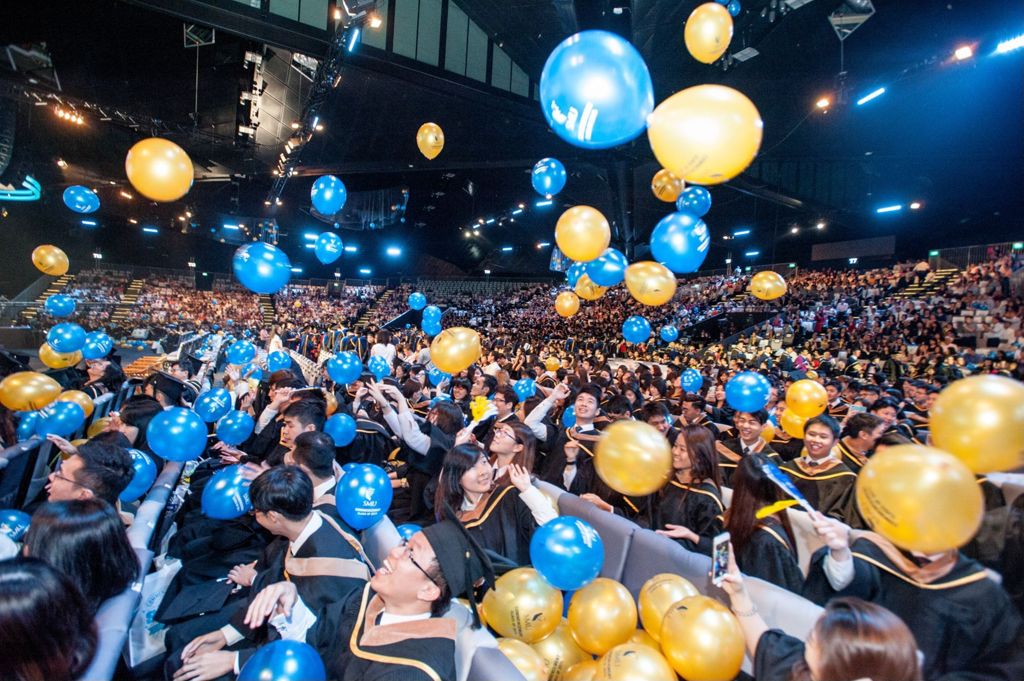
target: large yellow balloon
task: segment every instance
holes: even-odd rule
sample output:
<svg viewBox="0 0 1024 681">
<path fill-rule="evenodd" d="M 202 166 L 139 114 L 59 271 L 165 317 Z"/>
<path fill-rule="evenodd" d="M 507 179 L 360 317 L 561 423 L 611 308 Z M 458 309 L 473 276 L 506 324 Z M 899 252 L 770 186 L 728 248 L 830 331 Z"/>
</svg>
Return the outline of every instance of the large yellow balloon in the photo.
<svg viewBox="0 0 1024 681">
<path fill-rule="evenodd" d="M 482 352 L 480 338 L 475 330 L 464 327 L 451 327 L 443 331 L 434 338 L 430 347 L 430 361 L 442 371 L 454 375 L 469 367 L 479 358 Z"/>
<path fill-rule="evenodd" d="M 674 681 L 675 675 L 670 665 L 658 650 L 645 645 L 630 642 L 616 646 L 603 655 L 598 661 L 598 670 L 593 681 Z"/>
<path fill-rule="evenodd" d="M 597 445 L 594 461 L 594 466 L 600 478 L 614 490 L 626 495 L 641 496 L 653 493 L 665 485 L 672 473 L 672 454 L 668 441 L 657 429 L 644 422 L 626 419 L 615 422 L 605 430 Z"/>
<path fill-rule="evenodd" d="M 804 427 L 809 417 L 805 417 L 798 414 L 791 409 L 787 402 L 787 406 L 780 418 L 780 425 L 784 431 L 792 437 L 802 439 L 804 435 Z"/>
<path fill-rule="evenodd" d="M 607 291 L 609 287 L 603 287 L 596 284 L 590 279 L 588 275 L 583 274 L 578 279 L 574 290 L 578 297 L 589 301 L 593 301 L 602 297 Z"/>
<path fill-rule="evenodd" d="M 660 643 L 652 637 L 648 632 L 643 629 L 637 629 L 631 637 L 629 643 L 633 643 L 648 646 L 660 653 Z"/>
<path fill-rule="evenodd" d="M 674 670 L 687 681 L 732 681 L 739 672 L 744 656 L 744 639 L 742 630 L 735 616 L 723 605 L 710 597 L 697 595 L 685 599 L 677 603 L 666 613 L 661 630 L 661 641 L 664 654 Z"/>
<path fill-rule="evenodd" d="M 598 664 L 596 660 L 585 660 L 574 665 L 568 669 L 562 681 L 593 681 L 598 671 Z"/>
<path fill-rule="evenodd" d="M 767 443 L 771 443 L 775 437 L 776 433 L 776 429 L 772 422 L 768 420 L 762 427 L 760 437 Z"/>
<path fill-rule="evenodd" d="M 440 154 L 444 146 L 444 134 L 440 126 L 431 122 L 427 122 L 420 126 L 416 136 L 416 142 L 419 150 L 427 159 L 432 160 Z"/>
<path fill-rule="evenodd" d="M 140 194 L 154 201 L 161 202 L 171 202 L 179 199 L 189 192 L 194 180 L 194 168 L 189 156 L 180 146 L 166 139 L 153 137 L 139 141 L 130 149 L 125 159 L 125 171 L 130 182 Z"/>
<path fill-rule="evenodd" d="M 563 291 L 556 296 L 555 305 L 556 312 L 562 317 L 568 318 L 574 315 L 578 311 L 580 306 L 579 297 L 574 293 L 570 291 Z"/>
<path fill-rule="evenodd" d="M 779 274 L 773 271 L 767 270 L 756 273 L 752 278 L 750 285 L 750 290 L 753 296 L 759 299 L 767 301 L 773 300 L 778 298 L 785 294 L 787 290 L 787 285 L 784 278 Z"/>
<path fill-rule="evenodd" d="M 660 306 L 670 301 L 675 293 L 677 284 L 674 274 L 665 266 L 653 261 L 640 261 L 628 266 L 625 273 L 625 281 L 627 288 L 634 299 L 645 305 L 652 306 Z"/>
<path fill-rule="evenodd" d="M 561 362 L 558 358 L 553 356 L 548 356 L 544 362 L 546 370 L 554 372 L 558 370 L 561 366 Z"/>
<path fill-rule="evenodd" d="M 111 420 L 108 416 L 94 420 L 87 428 L 86 434 L 89 439 L 107 430 Z"/>
<path fill-rule="evenodd" d="M 973 472 L 980 473 L 1008 470 L 1024 466 L 1024 383 L 1000 376 L 980 375 L 956 381 L 942 391 L 930 411 L 930 433 L 935 446 L 949 452 L 965 463 Z"/>
<path fill-rule="evenodd" d="M 42 363 L 48 367 L 54 369 L 61 369 L 73 366 L 79 363 L 82 359 L 82 355 L 81 351 L 76 351 L 68 353 L 60 353 L 56 351 L 47 343 L 43 343 L 39 349 L 39 358 Z"/>
<path fill-rule="evenodd" d="M 957 548 L 967 543 L 979 528 L 984 510 L 983 495 L 970 469 L 954 456 L 941 450 L 920 445 L 901 445 L 888 448 L 870 458 L 858 476 L 856 484 L 856 499 L 861 514 L 872 529 L 903 549 L 930 554 Z"/>
<path fill-rule="evenodd" d="M 69 268 L 69 261 L 68 257 L 64 251 L 53 245 L 45 244 L 36 247 L 33 251 L 31 256 L 34 266 L 43 273 L 53 276 L 60 276 L 66 273 Z"/>
<path fill-rule="evenodd" d="M 824 387 L 816 381 L 808 379 L 802 379 L 795 382 L 787 389 L 785 399 L 787 410 L 791 410 L 796 414 L 807 419 L 812 418 L 824 412 L 828 404 L 828 396 Z"/>
<path fill-rule="evenodd" d="M 527 681 L 546 681 L 547 677 L 544 662 L 540 655 L 529 645 L 519 640 L 512 638 L 498 638 L 497 643 L 498 647 L 502 652 L 520 672 Z"/>
<path fill-rule="evenodd" d="M 602 254 L 609 246 L 611 234 L 609 223 L 603 214 L 592 206 L 580 205 L 566 210 L 559 219 L 556 225 L 555 236 L 558 247 L 568 258 L 580 262 L 593 260 Z"/>
<path fill-rule="evenodd" d="M 570 667 L 582 661 L 590 660 L 591 656 L 577 644 L 567 623 L 564 619 L 551 634 L 530 645 L 543 660 L 548 681 L 562 681 Z"/>
<path fill-rule="evenodd" d="M 56 400 L 58 402 L 73 402 L 81 406 L 87 418 L 91 416 L 94 410 L 94 403 L 91 397 L 82 391 L 74 390 L 69 390 L 61 393 Z"/>
<path fill-rule="evenodd" d="M 674 203 L 684 188 L 684 182 L 669 171 L 665 169 L 661 169 L 652 177 L 651 189 L 657 199 L 666 202 Z"/>
<path fill-rule="evenodd" d="M 27 371 L 10 374 L 0 382 L 0 402 L 9 409 L 13 411 L 33 411 L 41 409 L 54 401 L 60 394 L 62 389 L 59 383 L 52 378 L 40 373 Z"/>
<path fill-rule="evenodd" d="M 637 620 L 637 609 L 632 597 L 628 590 L 620 583 L 608 578 L 597 578 L 574 593 L 569 605 L 568 620 L 573 636 L 580 647 L 591 654 L 602 655 L 617 645 L 627 642 L 635 631 Z"/>
<path fill-rule="evenodd" d="M 638 600 L 640 619 L 644 629 L 656 642 L 660 640 L 661 625 L 665 614 L 672 605 L 686 597 L 698 595 L 699 591 L 686 579 L 678 575 L 670 573 L 662 573 L 654 576 L 645 582 L 640 591 Z"/>
<path fill-rule="evenodd" d="M 655 156 L 662 165 L 687 182 L 702 185 L 713 185 L 725 182 L 740 174 L 754 159 L 762 141 L 763 123 L 756 107 L 745 95 L 733 89 L 719 85 L 699 85 L 681 91 L 662 102 L 648 118 L 648 137 Z"/>
<path fill-rule="evenodd" d="M 501 576 L 495 583 L 495 587 L 486 593 L 482 605 L 488 624 L 502 636 L 521 640 L 527 643 L 539 641 L 553 632 L 562 620 L 563 601 L 561 592 L 553 587 L 533 568 L 517 568 Z"/>
<path fill-rule="evenodd" d="M 684 41 L 688 51 L 697 60 L 706 64 L 711 64 L 723 55 L 731 42 L 733 31 L 733 22 L 732 17 L 726 7 L 715 2 L 708 2 L 695 8 L 686 22 L 684 33 Z"/>
<path fill-rule="evenodd" d="M 337 411 L 338 405 L 337 399 L 333 391 L 324 389 L 323 393 L 326 400 L 327 406 L 326 412 L 327 416 L 331 416 Z"/>
</svg>

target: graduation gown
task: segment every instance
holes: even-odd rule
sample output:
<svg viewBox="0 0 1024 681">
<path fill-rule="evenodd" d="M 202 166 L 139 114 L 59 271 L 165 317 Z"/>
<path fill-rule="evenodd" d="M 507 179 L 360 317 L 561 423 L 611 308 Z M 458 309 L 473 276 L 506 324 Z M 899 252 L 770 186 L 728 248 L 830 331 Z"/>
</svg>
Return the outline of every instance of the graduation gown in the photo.
<svg viewBox="0 0 1024 681">
<path fill-rule="evenodd" d="M 675 539 L 678 543 L 688 550 L 711 556 L 713 537 L 723 531 L 722 516 L 725 510 L 720 491 L 712 482 L 705 481 L 696 485 L 681 483 L 673 479 L 656 496 L 650 528 L 654 530 L 664 529 L 667 524 L 681 525 L 696 533 L 700 538 L 698 544 L 686 539 Z"/>
<path fill-rule="evenodd" d="M 802 458 L 782 463 L 780 467 L 793 481 L 797 488 L 814 508 L 823 514 L 837 519 L 855 528 L 867 527 L 857 510 L 854 491 L 857 476 L 843 463 L 835 459 L 830 459 L 817 466 L 810 466 Z"/>
<path fill-rule="evenodd" d="M 744 574 L 762 579 L 800 595 L 803 586 L 804 578 L 797 561 L 797 554 L 786 533 L 784 528 L 779 520 L 770 516 L 762 521 L 742 550 L 736 552 L 736 560 L 739 568 Z"/>
<path fill-rule="evenodd" d="M 721 473 L 723 486 L 731 487 L 731 481 L 738 465 L 743 456 L 743 446 L 739 436 L 726 433 L 727 437 L 719 440 L 715 444 L 719 457 L 719 468 Z M 752 453 L 761 453 L 777 464 L 781 464 L 782 460 L 769 444 L 760 438 L 751 448 Z"/>
<path fill-rule="evenodd" d="M 762 634 L 757 644 L 753 664 L 755 681 L 791 681 L 793 667 L 804 660 L 805 646 L 804 642 L 777 629 L 769 629 Z"/>
<path fill-rule="evenodd" d="M 859 474 L 861 470 L 867 462 L 870 457 L 861 454 L 855 451 L 841 439 L 840 439 L 833 448 L 833 454 L 855 474 Z"/>
<path fill-rule="evenodd" d="M 510 485 L 494 488 L 472 511 L 460 511 L 458 515 L 459 519 L 478 543 L 485 549 L 489 549 L 520 566 L 530 564 L 529 546 L 533 533 L 537 526 L 530 509 L 521 499 L 517 488 Z"/>
<path fill-rule="evenodd" d="M 713 439 L 716 441 L 722 437 L 722 433 L 706 414 L 702 413 L 699 419 L 688 425 L 698 425 L 707 428 Z M 685 424 L 684 420 L 680 418 L 680 422 Z"/>
</svg>

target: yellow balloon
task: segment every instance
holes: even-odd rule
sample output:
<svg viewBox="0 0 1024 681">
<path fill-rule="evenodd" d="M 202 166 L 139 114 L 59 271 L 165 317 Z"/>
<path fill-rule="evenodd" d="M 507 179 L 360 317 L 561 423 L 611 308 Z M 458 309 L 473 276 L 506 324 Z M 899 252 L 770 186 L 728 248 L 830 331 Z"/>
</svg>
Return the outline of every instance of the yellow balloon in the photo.
<svg viewBox="0 0 1024 681">
<path fill-rule="evenodd" d="M 561 362 L 558 358 L 553 356 L 550 356 L 545 359 L 545 368 L 549 371 L 553 372 L 558 370 L 561 366 Z"/>
<path fill-rule="evenodd" d="M 176 144 L 166 139 L 153 137 L 139 141 L 130 149 L 125 159 L 125 171 L 130 182 L 140 194 L 154 201 L 161 202 L 170 202 L 180 199 L 188 193 L 194 181 L 194 170 L 192 162 L 185 150 Z"/>
<path fill-rule="evenodd" d="M 795 382 L 787 389 L 785 400 L 787 409 L 806 419 L 812 418 L 824 412 L 828 404 L 828 396 L 824 387 L 816 381 L 808 379 L 802 379 Z"/>
<path fill-rule="evenodd" d="M 726 7 L 715 2 L 708 2 L 695 8 L 686 22 L 684 33 L 684 41 L 688 51 L 697 60 L 706 64 L 712 64 L 725 53 L 731 41 L 733 33 L 733 22 L 732 17 Z"/>
<path fill-rule="evenodd" d="M 498 638 L 497 643 L 498 647 L 502 652 L 520 672 L 527 681 L 546 681 L 547 678 L 543 659 L 533 648 L 520 640 L 509 638 Z"/>
<path fill-rule="evenodd" d="M 767 443 L 771 443 L 775 437 L 776 433 L 775 427 L 770 421 L 765 423 L 762 427 L 760 437 Z"/>
<path fill-rule="evenodd" d="M 657 199 L 666 202 L 674 203 L 684 188 L 684 182 L 678 178 L 669 171 L 665 169 L 661 169 L 652 178 L 651 189 Z"/>
<path fill-rule="evenodd" d="M 583 274 L 578 279 L 574 290 L 578 297 L 589 301 L 593 301 L 602 297 L 607 291 L 609 287 L 603 287 L 596 284 L 590 279 L 588 275 Z"/>
<path fill-rule="evenodd" d="M 955 381 L 940 393 L 930 412 L 930 433 L 935 446 L 949 452 L 965 463 L 974 472 L 981 473 L 1014 469 L 1024 465 L 1024 383 L 1005 377 L 989 375 L 978 375 Z"/>
<path fill-rule="evenodd" d="M 107 430 L 111 420 L 108 416 L 94 420 L 87 428 L 86 434 L 89 439 Z"/>
<path fill-rule="evenodd" d="M 444 146 L 444 133 L 440 126 L 432 122 L 428 122 L 421 125 L 416 136 L 416 141 L 419 152 L 429 160 L 432 160 L 440 154 Z"/>
<path fill-rule="evenodd" d="M 54 350 L 48 343 L 43 343 L 39 349 L 39 360 L 46 366 L 53 369 L 61 369 L 73 366 L 79 363 L 82 359 L 82 355 L 81 351 L 76 351 L 68 353 L 60 353 Z"/>
<path fill-rule="evenodd" d="M 628 590 L 620 583 L 608 578 L 597 578 L 574 593 L 569 605 L 568 620 L 573 636 L 580 647 L 591 654 L 602 655 L 617 645 L 627 642 L 635 631 L 637 622 L 637 609 L 632 597 Z"/>
<path fill-rule="evenodd" d="M 750 290 L 753 296 L 759 299 L 767 301 L 773 300 L 778 298 L 785 294 L 787 290 L 787 285 L 784 278 L 779 274 L 773 271 L 762 271 L 757 273 L 752 277 L 750 285 Z"/>
<path fill-rule="evenodd" d="M 670 301 L 675 293 L 677 284 L 675 275 L 665 266 L 653 261 L 640 261 L 628 266 L 625 273 L 625 281 L 627 288 L 634 299 L 645 305 L 652 306 L 660 306 Z"/>
<path fill-rule="evenodd" d="M 430 347 L 430 360 L 442 371 L 454 375 L 469 367 L 480 357 L 482 351 L 480 337 L 475 330 L 464 327 L 451 327 L 443 331 L 434 338 Z"/>
<path fill-rule="evenodd" d="M 806 374 L 807 378 L 815 379 L 819 377 L 818 373 L 816 371 L 810 370 L 812 371 L 807 371 Z"/>
<path fill-rule="evenodd" d="M 87 418 L 91 416 L 94 410 L 94 403 L 91 397 L 82 391 L 74 390 L 69 390 L 61 393 L 56 400 L 58 402 L 73 402 L 81 406 Z"/>
<path fill-rule="evenodd" d="M 328 390 L 323 391 L 327 404 L 327 408 L 326 412 L 327 416 L 331 416 L 337 411 L 338 405 L 337 399 L 333 392 L 333 391 Z"/>
<path fill-rule="evenodd" d="M 971 470 L 955 456 L 941 450 L 920 445 L 901 445 L 887 448 L 870 458 L 857 477 L 856 497 L 859 510 L 871 528 L 901 548 L 928 554 L 959 548 L 973 537 L 980 525 L 984 510 L 983 495 Z"/>
<path fill-rule="evenodd" d="M 596 660 L 585 660 L 574 665 L 568 669 L 562 681 L 593 681 L 598 671 L 598 664 Z"/>
<path fill-rule="evenodd" d="M 495 583 L 495 588 L 488 591 L 483 600 L 482 605 L 488 625 L 502 636 L 517 639 L 529 643 L 539 641 L 553 632 L 561 621 L 563 601 L 561 592 L 553 587 L 533 568 L 517 568 L 501 576 Z"/>
<path fill-rule="evenodd" d="M 80 438 L 82 439 L 78 439 L 70 441 L 71 444 L 76 447 L 80 446 L 88 442 L 88 439 L 84 438 Z"/>
<path fill-rule="evenodd" d="M 556 312 L 562 317 L 568 318 L 574 315 L 578 311 L 580 306 L 579 297 L 574 293 L 570 291 L 563 291 L 556 296 L 555 305 Z"/>
<path fill-rule="evenodd" d="M 699 591 L 686 579 L 678 575 L 670 573 L 660 573 L 647 580 L 641 588 L 638 599 L 640 619 L 644 629 L 656 642 L 660 640 L 660 629 L 665 614 L 672 605 L 686 597 L 698 595 Z"/>
<path fill-rule="evenodd" d="M 648 646 L 652 648 L 660 653 L 660 644 L 653 636 L 643 629 L 637 629 L 631 637 L 629 643 L 633 643 Z"/>
<path fill-rule="evenodd" d="M 787 406 L 780 418 L 780 425 L 784 431 L 792 437 L 803 439 L 804 433 L 804 426 L 809 417 L 802 416 L 790 409 L 787 402 Z"/>
<path fill-rule="evenodd" d="M 711 185 L 723 183 L 740 174 L 754 159 L 762 141 L 763 123 L 756 107 L 745 95 L 728 87 L 719 85 L 699 85 L 681 91 L 662 102 L 648 118 L 648 137 L 653 151 L 660 164 L 689 183 Z"/>
<path fill-rule="evenodd" d="M 33 411 L 41 409 L 54 401 L 61 392 L 61 385 L 52 378 L 38 372 L 24 371 L 8 375 L 0 383 L 0 402 L 9 409 L 13 411 Z"/>
<path fill-rule="evenodd" d="M 582 661 L 590 660 L 591 656 L 577 644 L 567 623 L 564 619 L 551 634 L 531 645 L 543 661 L 548 681 L 562 681 L 570 667 Z"/>
<path fill-rule="evenodd" d="M 630 642 L 616 646 L 603 655 L 598 661 L 598 670 L 593 681 L 674 681 L 675 675 L 671 667 L 659 650 L 642 644 Z"/>
<path fill-rule="evenodd" d="M 666 613 L 661 632 L 661 638 L 664 654 L 674 670 L 687 681 L 732 681 L 739 672 L 744 656 L 744 636 L 736 617 L 723 605 L 710 597 L 697 595 L 685 599 L 677 603 Z"/>
<path fill-rule="evenodd" d="M 53 276 L 60 276 L 66 273 L 69 268 L 69 261 L 68 257 L 64 251 L 53 245 L 45 244 L 36 247 L 33 251 L 31 258 L 34 265 L 37 269 L 46 274 Z"/>
<path fill-rule="evenodd" d="M 585 205 L 579 205 L 566 210 L 559 219 L 556 225 L 555 236 L 558 247 L 568 258 L 580 262 L 593 260 L 602 254 L 609 246 L 611 234 L 609 224 L 605 216 L 596 209 Z"/>
<path fill-rule="evenodd" d="M 665 485 L 672 473 L 672 455 L 668 440 L 655 428 L 642 421 L 620 420 L 610 425 L 599 439 L 595 453 L 594 466 L 600 478 L 614 490 L 626 495 L 641 496 L 653 493 Z"/>
</svg>

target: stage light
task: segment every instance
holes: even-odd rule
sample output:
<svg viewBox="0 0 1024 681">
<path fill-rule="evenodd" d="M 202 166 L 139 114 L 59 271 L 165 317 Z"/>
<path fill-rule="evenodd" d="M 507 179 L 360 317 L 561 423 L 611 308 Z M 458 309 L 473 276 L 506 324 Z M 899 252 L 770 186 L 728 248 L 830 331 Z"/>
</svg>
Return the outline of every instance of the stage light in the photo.
<svg viewBox="0 0 1024 681">
<path fill-rule="evenodd" d="M 1012 245 L 1012 249 L 1015 250 L 1020 250 L 1024 249 L 1024 242 L 1013 242 Z"/>
<path fill-rule="evenodd" d="M 382 26 L 383 22 L 382 18 L 378 14 L 374 13 L 369 16 L 368 25 L 373 29 L 378 29 Z"/>
<path fill-rule="evenodd" d="M 144 227 L 143 227 L 142 231 L 146 233 L 155 234 L 159 233 L 159 232 L 158 228 L 151 226 L 146 226 Z"/>
<path fill-rule="evenodd" d="M 64 169 L 68 167 L 68 163 L 63 159 L 58 159 L 56 163 L 57 164 L 59 168 Z"/>
<path fill-rule="evenodd" d="M 523 209 L 525 208 L 525 204 L 523 203 L 519 203 L 518 206 L 519 209 Z"/>
<path fill-rule="evenodd" d="M 751 251 L 747 251 L 745 254 L 746 257 L 755 257 L 759 255 L 761 251 L 755 250 Z"/>
<path fill-rule="evenodd" d="M 272 205 L 270 200 L 265 200 L 264 202 L 265 206 L 270 206 Z"/>
<path fill-rule="evenodd" d="M 551 246 L 550 242 L 540 242 L 536 245 L 538 249 L 542 249 Z"/>
<path fill-rule="evenodd" d="M 880 87 L 861 98 L 855 103 L 859 106 L 863 105 L 881 96 L 886 92 L 886 88 Z"/>
<path fill-rule="evenodd" d="M 84 219 L 80 221 L 83 226 L 91 227 L 95 227 L 97 226 L 97 222 L 93 220 Z"/>
<path fill-rule="evenodd" d="M 920 209 L 922 204 L 917 201 L 913 201 L 915 202 L 910 203 L 909 208 L 912 210 L 916 210 Z"/>
<path fill-rule="evenodd" d="M 823 222 L 819 222 L 815 225 L 817 230 L 821 230 L 825 229 L 827 223 Z"/>
<path fill-rule="evenodd" d="M 321 132 L 325 129 L 324 128 L 323 124 L 318 124 L 314 127 L 317 132 Z"/>
<path fill-rule="evenodd" d="M 830 106 L 831 103 L 829 97 L 823 97 L 816 101 L 816 107 L 820 109 L 825 109 Z"/>
<path fill-rule="evenodd" d="M 275 204 L 278 206 L 284 205 L 282 199 L 278 198 L 275 199 Z"/>
<path fill-rule="evenodd" d="M 300 123 L 297 121 L 293 121 L 291 124 L 291 128 L 296 130 L 300 128 Z"/>
<path fill-rule="evenodd" d="M 138 222 L 137 220 L 133 218 L 129 218 L 128 222 L 133 225 L 138 224 Z"/>
<path fill-rule="evenodd" d="M 485 269 L 484 272 L 485 275 L 489 275 L 491 274 L 491 270 L 489 269 Z"/>
<path fill-rule="evenodd" d="M 223 229 L 227 230 L 231 230 L 235 231 L 239 230 L 239 225 L 231 223 L 226 223 L 224 224 L 223 225 Z"/>
<path fill-rule="evenodd" d="M 728 235 L 723 235 L 723 240 L 729 240 L 734 238 L 736 237 L 731 237 Z"/>
<path fill-rule="evenodd" d="M 744 229 L 740 230 L 734 230 L 733 235 L 734 238 L 737 237 L 749 235 L 752 231 L 749 229 Z"/>
<path fill-rule="evenodd" d="M 540 200 L 542 201 L 537 201 L 535 204 L 536 207 L 544 207 L 551 206 L 553 202 L 552 200 Z"/>
<path fill-rule="evenodd" d="M 315 241 L 318 239 L 319 235 L 316 233 L 311 232 L 307 232 L 303 235 L 305 240 L 311 241 Z"/>
<path fill-rule="evenodd" d="M 354 245 L 348 245 L 343 248 L 347 252 L 354 253 L 358 251 L 358 247 Z"/>
<path fill-rule="evenodd" d="M 401 256 L 402 252 L 401 248 L 395 247 L 388 247 L 386 250 L 386 254 L 390 257 L 397 257 Z"/>
<path fill-rule="evenodd" d="M 800 228 L 795 226 L 790 229 L 791 234 L 798 234 L 800 230 L 798 229 Z"/>
<path fill-rule="evenodd" d="M 340 270 L 335 270 L 334 275 L 335 279 L 340 279 L 341 277 L 341 275 Z"/>
<path fill-rule="evenodd" d="M 973 56 L 973 48 L 969 45 L 964 45 L 957 48 L 954 53 L 955 60 L 962 61 L 967 60 Z"/>
<path fill-rule="evenodd" d="M 465 238 L 470 238 L 472 235 L 470 231 L 469 230 L 465 230 L 464 233 Z"/>
<path fill-rule="evenodd" d="M 316 246 L 315 242 L 303 245 L 308 249 L 314 249 Z"/>
<path fill-rule="evenodd" d="M 342 12 L 340 8 L 336 8 L 333 13 L 333 17 L 335 21 L 341 21 L 343 17 Z"/>
<path fill-rule="evenodd" d="M 359 268 L 359 273 L 363 275 L 371 275 L 373 271 L 369 268 Z"/>
<path fill-rule="evenodd" d="M 995 51 L 996 54 L 1003 54 L 1017 49 L 1024 48 L 1024 34 L 1010 39 L 1006 40 L 999 43 Z"/>
<path fill-rule="evenodd" d="M 194 260 L 190 259 L 187 264 L 190 269 L 195 269 L 196 267 L 196 263 Z"/>
<path fill-rule="evenodd" d="M 360 36 L 360 30 L 357 26 L 357 28 L 353 29 L 352 35 L 349 41 L 348 48 L 347 47 L 348 52 L 353 52 L 356 46 Z"/>
<path fill-rule="evenodd" d="M 519 208 L 512 211 L 512 215 L 518 215 L 524 212 L 522 208 Z"/>
<path fill-rule="evenodd" d="M 124 198 L 130 200 L 134 198 L 132 194 L 126 191 L 123 191 L 123 190 L 118 193 Z"/>
<path fill-rule="evenodd" d="M 101 260 L 103 257 L 102 253 L 98 251 L 94 252 L 93 251 L 92 257 L 97 260 Z"/>
<path fill-rule="evenodd" d="M 489 219 L 487 219 L 484 224 L 493 224 L 495 221 L 494 217 Z"/>
<path fill-rule="evenodd" d="M 788 268 L 791 269 L 795 269 L 797 266 L 797 264 L 795 263 L 789 263 Z"/>
<path fill-rule="evenodd" d="M 296 273 L 301 274 L 303 270 L 301 267 L 292 267 L 290 271 L 293 273 Z"/>
<path fill-rule="evenodd" d="M 877 208 L 875 213 L 881 214 L 901 211 L 903 208 L 902 204 L 896 204 L 892 205 L 889 205 Z"/>
<path fill-rule="evenodd" d="M 511 246 L 505 246 L 501 248 L 502 252 L 511 252 L 513 251 L 513 247 Z"/>
<path fill-rule="evenodd" d="M 186 216 L 182 215 L 177 217 L 177 219 L 182 222 L 183 222 L 186 220 Z"/>
</svg>

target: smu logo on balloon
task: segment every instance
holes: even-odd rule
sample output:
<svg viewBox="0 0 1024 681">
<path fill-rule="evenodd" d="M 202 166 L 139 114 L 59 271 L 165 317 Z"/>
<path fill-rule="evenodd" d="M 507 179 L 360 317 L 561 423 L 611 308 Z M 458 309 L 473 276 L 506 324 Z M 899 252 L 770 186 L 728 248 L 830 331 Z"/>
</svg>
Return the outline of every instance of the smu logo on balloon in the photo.
<svg viewBox="0 0 1024 681">
<path fill-rule="evenodd" d="M 589 548 L 593 548 L 595 541 L 600 541 L 600 537 L 597 531 L 590 525 L 580 520 L 576 520 L 575 524 L 585 545 Z"/>
</svg>

